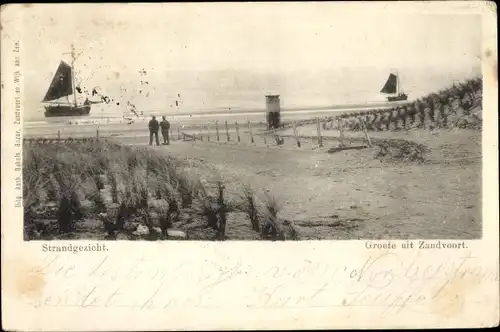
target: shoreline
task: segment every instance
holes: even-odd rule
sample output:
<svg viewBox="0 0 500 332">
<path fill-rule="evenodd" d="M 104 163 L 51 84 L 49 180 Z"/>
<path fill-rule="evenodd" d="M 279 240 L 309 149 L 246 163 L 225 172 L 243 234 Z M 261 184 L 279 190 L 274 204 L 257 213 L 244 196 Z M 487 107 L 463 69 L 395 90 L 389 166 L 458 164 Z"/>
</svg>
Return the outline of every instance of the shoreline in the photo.
<svg viewBox="0 0 500 332">
<path fill-rule="evenodd" d="M 409 103 L 412 101 L 407 101 L 403 103 L 399 102 L 386 102 L 359 104 L 332 105 L 320 106 L 312 106 L 282 107 L 280 111 L 283 114 L 299 114 L 319 112 L 320 113 L 332 111 L 334 112 L 383 109 L 401 105 L 405 103 Z M 264 114 L 268 111 L 263 108 L 261 109 L 242 109 L 221 111 L 221 110 L 208 111 L 180 112 L 173 114 L 165 114 L 166 118 L 186 117 L 193 118 L 231 116 L 239 116 Z M 92 115 L 92 111 L 88 116 L 62 117 L 47 118 L 45 117 L 25 120 L 26 123 L 47 123 L 73 120 L 94 120 L 111 118 L 116 119 L 123 119 L 124 115 L 136 121 L 144 121 L 149 120 L 151 115 L 163 116 L 159 109 L 158 111 L 152 111 L 142 117 L 136 118 L 132 115 L 127 115 L 123 114 L 119 115 L 104 114 L 101 116 Z"/>
<path fill-rule="evenodd" d="M 75 137 L 96 136 L 98 130 L 101 136 L 139 137 L 148 136 L 147 123 L 151 117 L 135 119 L 131 122 L 119 117 L 112 118 L 108 117 L 95 118 L 83 117 L 61 117 L 53 120 L 23 121 L 23 136 L 29 138 L 37 137 L 44 138 L 54 138 L 58 136 L 58 132 L 61 137 Z M 257 110 L 248 112 L 238 111 L 238 112 L 190 114 L 189 116 L 177 114 L 165 117 L 171 122 L 172 134 L 176 135 L 178 129 L 189 133 L 211 132 L 215 133 L 217 124 L 221 135 L 225 133 L 225 122 L 227 122 L 229 132 L 236 132 L 236 123 L 238 123 L 240 132 L 248 132 L 248 124 L 254 131 L 265 130 L 265 116 L 266 110 Z M 298 124 L 318 117 L 325 118 L 342 114 L 373 110 L 389 109 L 396 106 L 395 104 L 378 106 L 374 105 L 361 108 L 340 108 L 334 109 L 325 107 L 320 109 L 290 110 L 283 109 L 280 111 L 283 124 L 288 124 L 294 121 Z M 161 114 L 156 117 L 161 119 Z"/>
</svg>

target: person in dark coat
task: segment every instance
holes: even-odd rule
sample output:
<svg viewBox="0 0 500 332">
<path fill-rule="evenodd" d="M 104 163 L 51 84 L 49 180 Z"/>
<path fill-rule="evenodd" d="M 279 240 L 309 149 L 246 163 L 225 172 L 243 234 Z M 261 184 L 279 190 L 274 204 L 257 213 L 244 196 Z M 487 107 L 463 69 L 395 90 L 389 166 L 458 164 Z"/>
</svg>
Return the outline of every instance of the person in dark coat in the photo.
<svg viewBox="0 0 500 332">
<path fill-rule="evenodd" d="M 159 124 L 155 116 L 152 116 L 152 118 L 149 122 L 149 126 L 150 138 L 149 145 L 152 146 L 153 140 L 153 134 L 155 137 L 157 147 L 159 145 L 160 145 L 159 141 L 158 132 L 159 128 Z"/>
<path fill-rule="evenodd" d="M 162 116 L 162 120 L 160 123 L 161 131 L 163 138 L 163 144 L 165 145 L 169 145 L 169 135 L 170 123 L 166 120 L 165 116 Z"/>
</svg>

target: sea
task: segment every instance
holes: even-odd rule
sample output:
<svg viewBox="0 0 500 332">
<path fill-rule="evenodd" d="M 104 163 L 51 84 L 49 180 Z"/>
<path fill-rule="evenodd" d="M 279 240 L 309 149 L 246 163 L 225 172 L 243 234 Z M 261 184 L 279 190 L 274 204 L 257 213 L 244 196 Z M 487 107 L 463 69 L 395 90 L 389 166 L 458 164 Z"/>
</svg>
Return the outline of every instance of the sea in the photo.
<svg viewBox="0 0 500 332">
<path fill-rule="evenodd" d="M 37 102 L 45 92 L 42 87 L 26 84 L 24 96 L 30 100 L 23 104 L 23 137 L 89 136 L 98 133 L 103 136 L 148 136 L 147 123 L 154 114 L 159 121 L 165 115 L 174 130 L 192 131 L 214 128 L 216 123 L 223 125 L 227 122 L 233 127 L 236 122 L 241 125 L 265 123 L 266 95 L 279 95 L 282 121 L 294 121 L 317 117 L 325 117 L 352 110 L 364 110 L 393 107 L 395 103 L 388 103 L 379 92 L 388 76 L 386 71 L 363 68 L 356 70 L 336 70 L 328 72 L 275 74 L 259 74 L 229 70 L 205 73 L 188 72 L 162 73 L 152 73 L 137 75 L 125 75 L 84 86 L 82 95 L 77 96 L 81 103 L 94 87 L 98 85 L 99 96 L 106 96 L 106 102 L 93 104 L 89 116 L 45 117 L 43 106 Z M 479 68 L 441 71 L 437 70 L 407 70 L 400 74 L 401 86 L 411 101 L 481 74 Z"/>
</svg>

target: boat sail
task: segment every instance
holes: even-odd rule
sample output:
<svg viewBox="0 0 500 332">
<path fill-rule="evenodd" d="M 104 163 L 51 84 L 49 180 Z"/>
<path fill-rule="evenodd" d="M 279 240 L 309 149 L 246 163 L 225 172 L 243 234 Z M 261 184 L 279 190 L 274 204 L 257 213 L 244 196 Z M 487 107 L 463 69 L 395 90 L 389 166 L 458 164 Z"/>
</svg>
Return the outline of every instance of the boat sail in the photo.
<svg viewBox="0 0 500 332">
<path fill-rule="evenodd" d="M 76 94 L 74 81 L 75 81 L 73 66 L 71 66 L 65 62 L 61 61 L 49 87 L 41 103 L 46 103 L 49 105 L 45 105 L 45 117 L 72 116 L 78 116 L 89 115 L 91 108 L 91 103 L 87 98 L 81 106 L 77 104 Z M 73 102 L 70 103 L 69 96 L 73 95 Z M 74 64 L 74 49 L 72 51 L 73 62 Z"/>
<path fill-rule="evenodd" d="M 404 93 L 400 87 L 399 75 L 391 73 L 390 74 L 386 82 L 381 91 L 381 93 L 388 94 L 393 94 L 392 96 L 388 96 L 387 99 L 389 102 L 396 101 L 404 101 L 408 99 L 408 95 Z"/>
</svg>

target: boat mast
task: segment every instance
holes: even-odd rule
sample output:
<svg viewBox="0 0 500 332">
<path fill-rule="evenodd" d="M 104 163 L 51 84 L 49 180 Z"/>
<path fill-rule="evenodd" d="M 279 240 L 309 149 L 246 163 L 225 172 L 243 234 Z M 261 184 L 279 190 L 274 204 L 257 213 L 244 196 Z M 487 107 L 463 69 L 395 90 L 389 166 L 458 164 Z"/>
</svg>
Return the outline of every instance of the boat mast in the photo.
<svg viewBox="0 0 500 332">
<path fill-rule="evenodd" d="M 399 75 L 397 70 L 396 72 L 396 76 L 397 80 L 396 87 L 396 95 L 399 95 Z"/>
<path fill-rule="evenodd" d="M 74 102 L 75 108 L 77 105 L 76 95 L 75 76 L 74 64 L 75 62 L 75 50 L 74 45 L 71 45 L 71 50 L 72 62 L 71 66 L 72 72 L 71 70 L 72 76 L 72 84 L 73 92 Z"/>
</svg>

